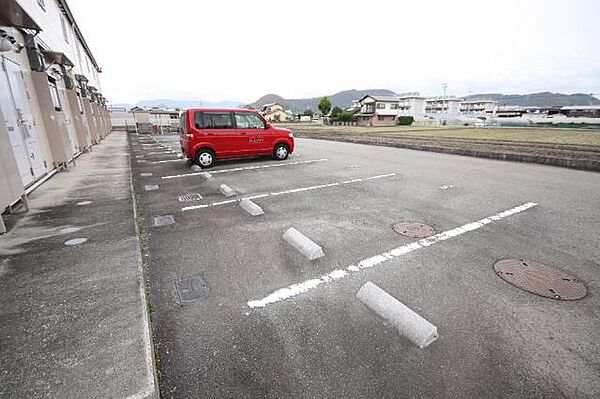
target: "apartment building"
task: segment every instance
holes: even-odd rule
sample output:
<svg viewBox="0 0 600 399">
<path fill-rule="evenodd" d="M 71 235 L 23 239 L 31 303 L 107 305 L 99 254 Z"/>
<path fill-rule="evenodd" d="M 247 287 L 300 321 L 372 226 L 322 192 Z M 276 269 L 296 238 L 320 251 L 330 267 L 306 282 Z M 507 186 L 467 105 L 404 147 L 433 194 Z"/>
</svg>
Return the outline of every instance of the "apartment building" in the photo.
<svg viewBox="0 0 600 399">
<path fill-rule="evenodd" d="M 463 100 L 460 104 L 460 113 L 467 116 L 489 116 L 497 110 L 498 106 L 498 102 L 491 100 Z"/>
<path fill-rule="evenodd" d="M 434 97 L 425 99 L 425 114 L 431 117 L 450 117 L 457 116 L 460 112 L 460 105 L 463 100 L 459 98 L 452 96 L 442 96 L 438 97 Z"/>
<path fill-rule="evenodd" d="M 406 93 L 397 95 L 398 101 L 398 116 L 413 116 L 415 119 L 424 115 L 425 111 L 425 102 L 426 98 L 421 96 L 418 92 L 414 92 L 410 93 Z"/>
<path fill-rule="evenodd" d="M 0 212 L 23 197 L 27 192 L 58 171 L 71 167 L 75 158 L 88 150 L 110 132 L 111 126 L 99 79 L 101 70 L 83 36 L 65 0 L 0 0 Z M 0 233 L 4 232 L 4 227 L 0 219 Z"/>
</svg>

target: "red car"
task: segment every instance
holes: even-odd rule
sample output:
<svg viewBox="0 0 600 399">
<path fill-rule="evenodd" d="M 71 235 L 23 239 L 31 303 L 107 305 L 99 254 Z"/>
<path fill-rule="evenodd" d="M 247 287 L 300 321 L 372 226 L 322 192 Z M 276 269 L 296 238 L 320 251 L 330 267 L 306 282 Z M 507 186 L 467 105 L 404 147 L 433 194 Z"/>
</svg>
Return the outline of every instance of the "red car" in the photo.
<svg viewBox="0 0 600 399">
<path fill-rule="evenodd" d="M 207 168 L 213 165 L 216 159 L 236 158 L 241 157 L 270 155 L 279 160 L 285 160 L 294 150 L 294 141 L 292 132 L 287 129 L 274 127 L 256 111 L 247 109 L 224 109 L 196 108 L 184 111 L 180 118 L 180 141 L 183 154 L 203 168 Z"/>
</svg>

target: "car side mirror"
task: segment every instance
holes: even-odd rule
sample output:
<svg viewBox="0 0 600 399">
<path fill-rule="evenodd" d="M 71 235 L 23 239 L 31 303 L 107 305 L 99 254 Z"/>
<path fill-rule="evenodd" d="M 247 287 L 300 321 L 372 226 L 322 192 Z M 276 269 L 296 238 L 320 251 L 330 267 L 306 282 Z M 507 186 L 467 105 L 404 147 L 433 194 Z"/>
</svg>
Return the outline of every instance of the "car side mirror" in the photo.
<svg viewBox="0 0 600 399">
<path fill-rule="evenodd" d="M 272 126 L 269 122 L 265 122 L 265 129 L 268 129 L 272 127 Z"/>
</svg>

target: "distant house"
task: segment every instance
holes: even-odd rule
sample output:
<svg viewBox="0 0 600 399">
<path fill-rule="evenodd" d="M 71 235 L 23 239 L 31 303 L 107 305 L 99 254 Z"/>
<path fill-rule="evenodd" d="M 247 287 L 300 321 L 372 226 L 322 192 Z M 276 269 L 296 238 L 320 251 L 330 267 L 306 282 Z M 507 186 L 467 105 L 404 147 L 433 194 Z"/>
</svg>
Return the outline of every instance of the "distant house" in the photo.
<svg viewBox="0 0 600 399">
<path fill-rule="evenodd" d="M 360 110 L 356 115 L 357 119 L 357 125 L 364 126 L 392 126 L 396 124 L 396 116 L 398 115 L 399 99 L 395 96 L 373 95 L 367 95 L 359 100 Z"/>
<path fill-rule="evenodd" d="M 290 116 L 286 112 L 283 107 L 283 106 L 277 103 L 264 104 L 261 110 L 262 115 L 269 121 L 287 121 L 291 120 Z"/>
</svg>

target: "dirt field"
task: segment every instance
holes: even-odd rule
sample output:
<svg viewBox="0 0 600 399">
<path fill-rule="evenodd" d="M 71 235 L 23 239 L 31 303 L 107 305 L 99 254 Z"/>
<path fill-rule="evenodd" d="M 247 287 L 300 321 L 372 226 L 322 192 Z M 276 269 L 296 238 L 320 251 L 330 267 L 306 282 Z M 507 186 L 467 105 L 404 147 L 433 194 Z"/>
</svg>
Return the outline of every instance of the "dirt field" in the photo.
<svg viewBox="0 0 600 399">
<path fill-rule="evenodd" d="M 408 148 L 414 149 L 525 162 L 531 162 L 591 170 L 600 170 L 600 130 L 528 128 L 499 128 L 413 127 L 377 127 L 331 126 L 299 124 L 285 124 L 299 137 L 304 137 Z"/>
</svg>

